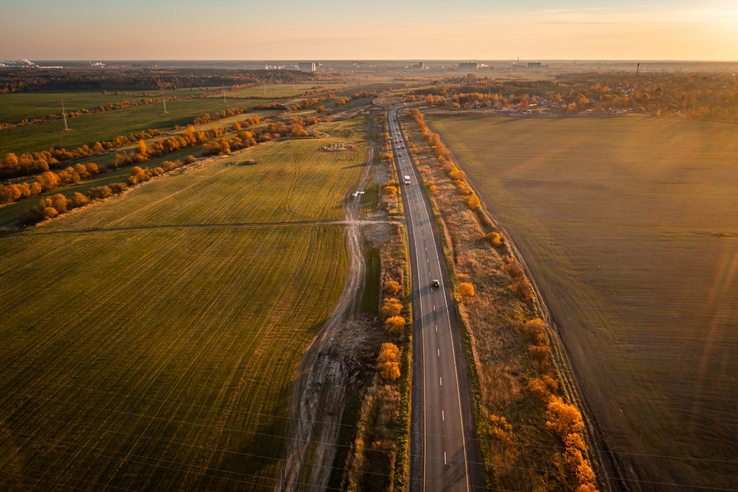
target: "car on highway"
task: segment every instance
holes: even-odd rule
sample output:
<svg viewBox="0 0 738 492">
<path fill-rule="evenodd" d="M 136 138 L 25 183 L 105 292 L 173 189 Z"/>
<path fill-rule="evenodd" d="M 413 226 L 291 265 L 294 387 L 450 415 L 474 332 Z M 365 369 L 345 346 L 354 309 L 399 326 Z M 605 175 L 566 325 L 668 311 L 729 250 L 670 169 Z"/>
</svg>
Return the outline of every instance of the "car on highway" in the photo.
<svg viewBox="0 0 738 492">
<path fill-rule="evenodd" d="M 440 286 L 439 280 L 435 279 L 433 279 L 431 284 L 433 288 L 439 288 Z"/>
<path fill-rule="evenodd" d="M 405 175 L 404 178 L 404 184 L 408 185 L 411 184 L 411 179 L 409 175 Z"/>
</svg>

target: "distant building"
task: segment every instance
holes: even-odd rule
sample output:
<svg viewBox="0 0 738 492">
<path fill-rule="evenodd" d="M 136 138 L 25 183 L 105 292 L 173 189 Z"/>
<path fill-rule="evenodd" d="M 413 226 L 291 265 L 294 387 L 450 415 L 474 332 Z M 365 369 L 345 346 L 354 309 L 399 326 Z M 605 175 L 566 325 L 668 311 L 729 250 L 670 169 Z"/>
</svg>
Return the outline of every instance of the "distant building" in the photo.
<svg viewBox="0 0 738 492">
<path fill-rule="evenodd" d="M 459 64 L 458 69 L 460 71 L 476 71 L 480 68 L 478 63 L 464 62 Z"/>
<path fill-rule="evenodd" d="M 424 70 L 428 67 L 426 67 L 424 62 L 420 62 L 416 64 L 412 67 L 418 70 Z"/>
<path fill-rule="evenodd" d="M 538 69 L 542 68 L 542 63 L 540 62 L 528 62 L 528 68 L 531 69 Z"/>
<path fill-rule="evenodd" d="M 13 68 L 39 68 L 36 64 L 27 59 L 23 59 L 19 60 L 4 61 L 0 62 L 2 67 Z"/>
<path fill-rule="evenodd" d="M 299 71 L 306 72 L 315 72 L 317 68 L 316 67 L 316 63 L 312 62 L 308 63 L 299 63 L 298 65 Z"/>
</svg>

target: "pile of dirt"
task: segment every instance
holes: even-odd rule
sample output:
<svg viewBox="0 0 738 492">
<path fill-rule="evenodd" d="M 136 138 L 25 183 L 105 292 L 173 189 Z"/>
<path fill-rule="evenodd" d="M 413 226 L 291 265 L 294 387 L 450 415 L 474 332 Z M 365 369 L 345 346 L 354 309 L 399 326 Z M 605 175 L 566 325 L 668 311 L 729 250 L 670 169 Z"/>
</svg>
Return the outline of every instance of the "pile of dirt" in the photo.
<svg viewBox="0 0 738 492">
<path fill-rule="evenodd" d="M 330 152 L 342 151 L 353 150 L 357 150 L 357 145 L 352 143 L 342 142 L 334 143 L 320 149 L 321 151 Z"/>
</svg>

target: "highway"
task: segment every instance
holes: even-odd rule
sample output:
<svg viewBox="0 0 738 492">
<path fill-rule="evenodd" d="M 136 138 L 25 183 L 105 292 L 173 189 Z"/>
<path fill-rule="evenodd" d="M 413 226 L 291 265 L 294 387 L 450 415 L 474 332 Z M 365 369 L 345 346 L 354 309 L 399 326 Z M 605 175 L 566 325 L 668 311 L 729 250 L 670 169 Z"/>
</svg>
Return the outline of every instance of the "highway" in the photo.
<svg viewBox="0 0 738 492">
<path fill-rule="evenodd" d="M 398 171 L 408 234 L 412 280 L 414 325 L 413 332 L 413 407 L 411 429 L 411 492 L 454 492 L 469 491 L 477 488 L 477 456 L 468 381 L 450 283 L 436 226 L 428 203 L 398 124 L 397 107 L 388 111 L 389 130 Z M 433 280 L 438 280 L 438 287 L 433 286 Z"/>
</svg>

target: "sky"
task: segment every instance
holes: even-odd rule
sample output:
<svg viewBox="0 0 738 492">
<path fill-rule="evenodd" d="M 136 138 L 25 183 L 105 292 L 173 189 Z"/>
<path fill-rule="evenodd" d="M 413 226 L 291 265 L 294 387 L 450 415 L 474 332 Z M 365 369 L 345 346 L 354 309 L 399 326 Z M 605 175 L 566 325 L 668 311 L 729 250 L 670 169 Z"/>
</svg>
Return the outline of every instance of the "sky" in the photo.
<svg viewBox="0 0 738 492">
<path fill-rule="evenodd" d="M 738 60 L 738 0 L 361 0 L 177 0 L 0 0 L 0 59 L 63 60 L 325 60 L 337 59 L 470 60 L 588 60 L 700 60 L 719 61 Z"/>
</svg>

